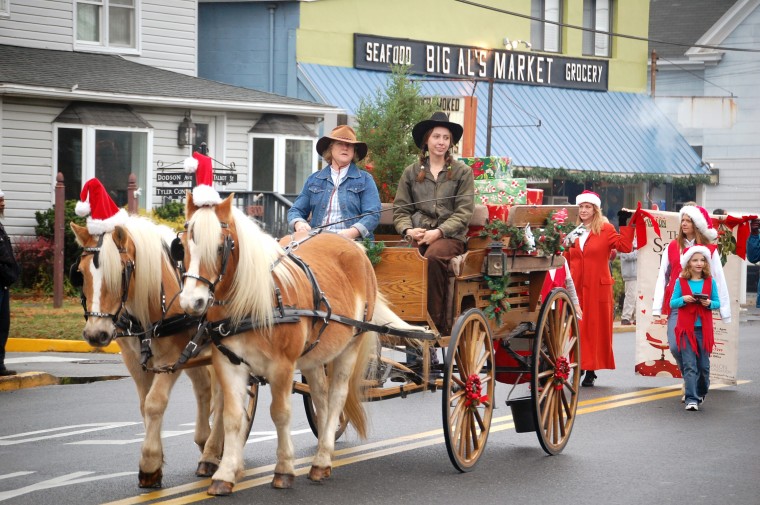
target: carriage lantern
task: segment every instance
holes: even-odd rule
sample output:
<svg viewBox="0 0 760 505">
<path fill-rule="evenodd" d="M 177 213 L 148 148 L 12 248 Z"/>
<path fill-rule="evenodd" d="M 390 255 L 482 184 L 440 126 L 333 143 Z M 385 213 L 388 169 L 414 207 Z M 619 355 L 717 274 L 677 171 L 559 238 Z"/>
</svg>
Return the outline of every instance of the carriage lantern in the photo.
<svg viewBox="0 0 760 505">
<path fill-rule="evenodd" d="M 505 273 L 504 268 L 506 257 L 503 251 L 503 242 L 492 242 L 489 246 L 489 251 L 486 257 L 486 272 L 489 277 L 502 277 Z"/>
<path fill-rule="evenodd" d="M 190 112 L 188 111 L 178 129 L 178 146 L 184 146 L 193 145 L 195 141 L 196 133 L 196 127 L 192 120 L 190 116 Z"/>
</svg>

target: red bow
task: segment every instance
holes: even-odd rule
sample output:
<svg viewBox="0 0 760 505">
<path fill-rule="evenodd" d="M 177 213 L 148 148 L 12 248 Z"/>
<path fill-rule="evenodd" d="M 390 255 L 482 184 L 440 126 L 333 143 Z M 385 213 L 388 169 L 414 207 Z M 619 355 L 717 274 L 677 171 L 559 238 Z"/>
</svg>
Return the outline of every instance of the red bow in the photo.
<svg viewBox="0 0 760 505">
<path fill-rule="evenodd" d="M 647 211 L 641 208 L 641 202 L 639 201 L 637 205 L 637 209 L 633 214 L 628 223 L 629 226 L 635 226 L 637 246 L 639 248 L 643 247 L 647 242 L 647 225 L 644 218 L 648 218 L 652 225 L 653 229 L 659 238 L 661 235 L 659 226 L 655 218 Z"/>
<path fill-rule="evenodd" d="M 738 225 L 737 235 L 736 254 L 743 259 L 746 259 L 746 244 L 750 234 L 750 221 L 757 218 L 757 216 L 753 215 L 738 217 L 728 215 L 724 217 L 713 217 L 712 219 L 713 227 L 717 229 L 722 225 L 724 225 L 731 230 Z"/>
</svg>

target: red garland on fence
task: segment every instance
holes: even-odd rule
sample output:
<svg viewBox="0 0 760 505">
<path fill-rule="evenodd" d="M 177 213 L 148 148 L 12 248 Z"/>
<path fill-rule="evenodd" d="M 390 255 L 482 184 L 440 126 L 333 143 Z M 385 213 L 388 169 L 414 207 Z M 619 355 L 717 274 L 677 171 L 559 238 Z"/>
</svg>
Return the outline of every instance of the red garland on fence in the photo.
<svg viewBox="0 0 760 505">
<path fill-rule="evenodd" d="M 482 391 L 482 385 L 479 376 L 476 374 L 471 374 L 467 379 L 465 387 L 465 406 L 473 409 L 479 406 L 479 405 L 488 401 L 488 395 L 481 395 Z"/>
<path fill-rule="evenodd" d="M 565 356 L 559 356 L 556 361 L 554 375 L 554 389 L 559 390 L 563 389 L 564 385 L 564 381 L 569 378 L 570 368 L 569 362 Z"/>
</svg>

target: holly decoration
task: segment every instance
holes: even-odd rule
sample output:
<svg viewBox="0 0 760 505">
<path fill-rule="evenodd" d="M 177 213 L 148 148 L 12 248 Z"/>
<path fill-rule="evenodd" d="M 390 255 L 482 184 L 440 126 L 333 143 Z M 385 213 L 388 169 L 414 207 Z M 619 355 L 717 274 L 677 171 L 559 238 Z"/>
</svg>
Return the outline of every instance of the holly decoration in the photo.
<svg viewBox="0 0 760 505">
<path fill-rule="evenodd" d="M 538 249 L 545 256 L 561 255 L 564 250 L 563 243 L 566 235 L 575 228 L 575 225 L 567 222 L 568 218 L 567 209 L 563 208 L 555 211 L 547 218 L 547 222 L 544 228 L 538 228 L 534 234 L 538 236 L 536 243 Z"/>
<path fill-rule="evenodd" d="M 717 230 L 718 231 L 717 248 L 719 252 L 722 265 L 725 266 L 728 256 L 736 252 L 737 242 L 730 228 L 721 223 Z"/>
<path fill-rule="evenodd" d="M 496 277 L 484 276 L 491 293 L 489 297 L 489 304 L 484 310 L 484 314 L 490 319 L 495 319 L 498 326 L 502 326 L 502 314 L 506 311 L 510 310 L 511 307 L 506 297 L 506 291 L 509 281 L 509 274 L 505 273 L 504 277 Z"/>
<path fill-rule="evenodd" d="M 473 409 L 484 403 L 488 402 L 488 395 L 482 395 L 482 384 L 480 378 L 477 374 L 472 374 L 468 376 L 465 386 L 465 398 L 464 403 L 466 408 Z"/>
<path fill-rule="evenodd" d="M 565 381 L 569 378 L 570 368 L 569 362 L 566 357 L 561 356 L 556 359 L 554 374 L 554 389 L 559 390 L 563 389 Z"/>
</svg>

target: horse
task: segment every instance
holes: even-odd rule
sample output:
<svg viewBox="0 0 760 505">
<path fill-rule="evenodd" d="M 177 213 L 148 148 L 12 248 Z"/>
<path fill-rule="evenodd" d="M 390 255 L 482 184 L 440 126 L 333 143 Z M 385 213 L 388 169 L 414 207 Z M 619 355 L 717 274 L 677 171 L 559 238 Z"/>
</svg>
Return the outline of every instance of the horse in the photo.
<svg viewBox="0 0 760 505">
<path fill-rule="evenodd" d="M 92 236 L 87 229 L 74 223 L 69 224 L 83 252 L 72 276 L 80 275 L 86 321 L 82 334 L 88 344 L 98 348 L 107 346 L 120 332 L 116 322 L 135 321 L 140 328 L 151 329 L 155 321 L 163 321 L 183 312 L 175 302 L 166 309 L 164 299 L 173 300 L 179 292 L 181 282 L 164 244 L 168 244 L 176 236 L 168 227 L 156 225 L 146 218 L 130 216 L 124 226 L 117 226 L 113 232 Z M 161 427 L 170 392 L 180 373 L 155 373 L 146 367 L 151 364 L 142 359 L 139 336 L 127 335 L 117 339 L 123 360 L 136 386 L 145 430 L 139 465 L 138 483 L 141 488 L 161 488 L 163 457 Z M 212 394 L 212 385 L 216 386 L 210 366 L 184 369 L 192 383 L 197 403 L 194 440 L 202 452 L 196 471 L 197 476 L 208 477 L 216 471 L 223 449 L 223 432 L 221 415 L 214 415 L 213 427 L 208 426 L 211 412 L 222 413 L 221 394 Z M 153 362 L 160 363 L 177 359 L 189 338 L 197 331 L 191 327 L 163 337 L 152 339 Z"/>
<path fill-rule="evenodd" d="M 322 481 L 331 475 L 336 428 L 342 411 L 362 438 L 366 437 L 367 421 L 362 402 L 362 387 L 369 363 L 377 351 L 377 333 L 323 317 L 327 313 L 402 329 L 422 329 L 407 324 L 392 312 L 379 293 L 373 268 L 361 245 L 333 233 L 318 234 L 286 249 L 231 203 L 233 195 L 214 205 L 196 206 L 189 191 L 186 206 L 186 231 L 182 236 L 186 276 L 179 303 L 189 315 L 206 315 L 216 344 L 212 361 L 224 394 L 225 449 L 222 460 L 207 492 L 211 495 L 229 495 L 243 468 L 242 445 L 238 443 L 242 413 L 240 399 L 248 369 L 255 375 L 264 377 L 271 387 L 272 403 L 269 410 L 277 432 L 277 460 L 271 485 L 276 488 L 291 488 L 294 480 L 294 451 L 289 428 L 291 416 L 290 403 L 294 373 L 297 367 L 307 380 L 318 417 L 318 446 L 308 476 L 311 481 Z"/>
</svg>

